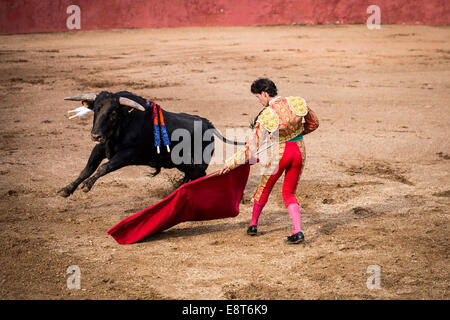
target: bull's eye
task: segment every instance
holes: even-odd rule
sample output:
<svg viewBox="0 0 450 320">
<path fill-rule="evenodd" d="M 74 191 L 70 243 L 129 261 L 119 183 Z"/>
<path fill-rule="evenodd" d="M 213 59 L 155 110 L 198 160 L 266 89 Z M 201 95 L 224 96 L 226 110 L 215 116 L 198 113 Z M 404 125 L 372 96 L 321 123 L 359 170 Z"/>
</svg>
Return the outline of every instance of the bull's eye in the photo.
<svg viewBox="0 0 450 320">
<path fill-rule="evenodd" d="M 116 111 L 114 111 L 110 114 L 110 118 L 112 119 L 116 119 L 117 118 L 117 114 Z"/>
</svg>

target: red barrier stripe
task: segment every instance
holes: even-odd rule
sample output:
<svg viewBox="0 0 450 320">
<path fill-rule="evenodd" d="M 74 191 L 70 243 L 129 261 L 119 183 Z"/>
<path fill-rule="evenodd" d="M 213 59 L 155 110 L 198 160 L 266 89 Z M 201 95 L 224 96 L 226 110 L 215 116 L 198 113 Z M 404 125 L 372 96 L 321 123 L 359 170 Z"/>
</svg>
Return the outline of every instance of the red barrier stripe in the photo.
<svg viewBox="0 0 450 320">
<path fill-rule="evenodd" d="M 249 25 L 304 24 L 365 23 L 370 15 L 366 12 L 369 5 L 376 4 L 381 8 L 381 24 L 411 24 L 450 25 L 450 1 L 442 0 L 379 0 L 375 1 L 363 0 L 343 0 L 339 1 L 319 0 L 206 0 L 191 1 L 149 0 L 145 1 L 125 0 L 94 1 L 90 0 L 54 0 L 50 1 L 34 0 L 1 0 L 0 5 L 0 33 L 20 33 L 70 31 L 66 23 L 72 12 L 67 13 L 68 6 L 77 5 L 80 9 L 80 30 L 96 30 L 103 29 L 202 26 L 244 26 Z"/>
</svg>

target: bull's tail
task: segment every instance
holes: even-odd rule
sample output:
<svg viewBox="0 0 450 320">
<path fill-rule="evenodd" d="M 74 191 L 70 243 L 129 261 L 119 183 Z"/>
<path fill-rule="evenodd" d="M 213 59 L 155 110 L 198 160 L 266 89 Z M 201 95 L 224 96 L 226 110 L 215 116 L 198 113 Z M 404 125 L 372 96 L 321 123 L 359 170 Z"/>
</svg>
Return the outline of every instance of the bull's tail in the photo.
<svg viewBox="0 0 450 320">
<path fill-rule="evenodd" d="M 224 142 L 229 144 L 240 145 L 244 145 L 247 143 L 239 141 L 234 141 L 230 140 L 225 137 L 215 128 L 214 129 L 214 134 L 218 137 Z"/>
<path fill-rule="evenodd" d="M 229 144 L 238 145 L 243 145 L 247 144 L 245 142 L 237 141 L 230 140 L 223 136 L 214 126 L 209 120 L 208 121 L 207 119 L 209 128 L 214 130 L 214 134 L 224 142 Z"/>
</svg>

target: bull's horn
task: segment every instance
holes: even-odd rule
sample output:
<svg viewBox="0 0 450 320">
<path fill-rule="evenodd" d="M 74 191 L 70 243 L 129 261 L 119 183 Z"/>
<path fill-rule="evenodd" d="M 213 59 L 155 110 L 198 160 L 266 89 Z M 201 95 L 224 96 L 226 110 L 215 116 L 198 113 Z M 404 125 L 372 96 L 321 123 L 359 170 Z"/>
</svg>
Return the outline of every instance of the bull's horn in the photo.
<svg viewBox="0 0 450 320">
<path fill-rule="evenodd" d="M 87 94 L 84 94 L 76 96 L 64 98 L 64 100 L 79 101 L 87 100 L 90 101 L 94 101 L 96 98 L 97 94 L 95 93 L 91 93 Z"/>
<path fill-rule="evenodd" d="M 124 97 L 120 97 L 119 99 L 119 103 L 122 105 L 129 106 L 129 107 L 137 109 L 141 111 L 145 111 L 145 109 L 143 106 L 136 102 L 130 99 Z"/>
</svg>

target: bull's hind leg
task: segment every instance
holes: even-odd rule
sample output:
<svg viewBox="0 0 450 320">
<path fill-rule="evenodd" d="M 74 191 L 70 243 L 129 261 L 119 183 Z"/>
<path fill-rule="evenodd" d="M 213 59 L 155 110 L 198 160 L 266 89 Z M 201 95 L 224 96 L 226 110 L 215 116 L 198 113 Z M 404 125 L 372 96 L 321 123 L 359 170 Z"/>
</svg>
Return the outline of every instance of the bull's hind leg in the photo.
<svg viewBox="0 0 450 320">
<path fill-rule="evenodd" d="M 83 181 L 93 174 L 100 164 L 102 160 L 106 158 L 105 150 L 103 145 L 96 145 L 93 149 L 90 156 L 88 161 L 85 167 L 81 172 L 78 178 L 74 181 L 58 191 L 59 196 L 67 197 L 70 196 Z"/>
<path fill-rule="evenodd" d="M 189 179 L 187 180 L 190 181 L 195 180 L 202 177 L 206 175 L 206 171 L 204 167 L 199 165 L 197 166 L 193 166 L 188 172 L 185 178 Z"/>
<path fill-rule="evenodd" d="M 177 183 L 177 187 L 178 187 L 186 183 L 196 179 L 202 176 L 198 171 L 195 166 L 189 165 L 184 165 L 180 167 L 177 168 L 184 173 L 184 177 Z"/>
<path fill-rule="evenodd" d="M 151 174 L 152 177 L 154 177 L 160 173 L 161 171 L 161 167 L 156 167 L 154 172 L 152 173 Z"/>
</svg>

